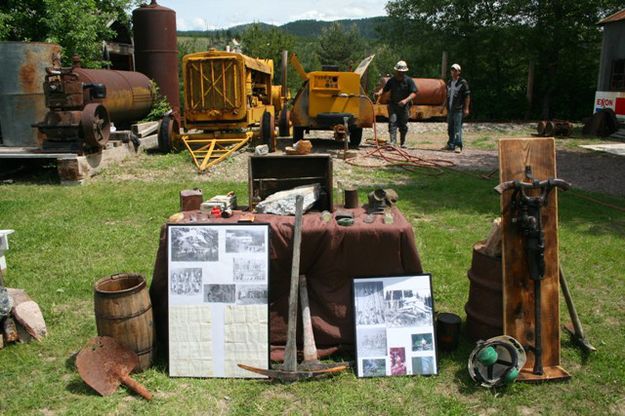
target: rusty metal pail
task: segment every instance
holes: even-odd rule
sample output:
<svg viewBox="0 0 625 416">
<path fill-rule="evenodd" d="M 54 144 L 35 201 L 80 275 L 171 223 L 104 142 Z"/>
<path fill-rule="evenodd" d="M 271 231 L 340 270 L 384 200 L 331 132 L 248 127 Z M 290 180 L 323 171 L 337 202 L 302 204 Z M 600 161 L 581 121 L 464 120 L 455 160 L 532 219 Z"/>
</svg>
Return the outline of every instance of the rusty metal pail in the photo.
<svg viewBox="0 0 625 416">
<path fill-rule="evenodd" d="M 473 248 L 473 255 L 471 268 L 467 274 L 470 281 L 469 297 L 464 309 L 467 315 L 466 326 L 468 336 L 473 341 L 489 339 L 503 334 L 503 312 L 502 271 L 501 258 L 487 255 L 476 249 L 477 243 Z"/>
<path fill-rule="evenodd" d="M 135 371 L 139 372 L 149 368 L 152 364 L 154 353 L 154 336 L 153 311 L 145 280 L 141 274 L 125 273 L 102 278 L 95 283 L 94 294 L 94 306 L 98 336 L 109 336 L 115 339 L 123 345 L 134 351 L 139 356 L 139 364 Z"/>
<path fill-rule="evenodd" d="M 358 191 L 357 189 L 353 188 L 351 189 L 345 189 L 344 192 L 344 202 L 345 200 L 344 206 L 345 208 L 350 209 L 356 208 L 359 206 Z"/>
<path fill-rule="evenodd" d="M 461 319 L 458 315 L 451 313 L 438 313 L 436 320 L 437 340 L 439 348 L 444 351 L 452 351 L 456 349 L 459 343 L 461 330 Z"/>
</svg>

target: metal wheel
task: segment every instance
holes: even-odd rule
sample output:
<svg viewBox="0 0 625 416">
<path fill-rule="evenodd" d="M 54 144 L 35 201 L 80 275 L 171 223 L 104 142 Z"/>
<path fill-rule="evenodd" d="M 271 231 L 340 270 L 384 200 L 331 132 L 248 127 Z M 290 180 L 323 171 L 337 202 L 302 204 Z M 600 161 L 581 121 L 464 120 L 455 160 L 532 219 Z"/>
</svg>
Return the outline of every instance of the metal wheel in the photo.
<svg viewBox="0 0 625 416">
<path fill-rule="evenodd" d="M 110 120 L 108 110 L 103 105 L 95 103 L 90 103 L 85 106 L 81 114 L 81 130 L 84 143 L 90 147 L 103 148 L 107 143 L 110 136 Z"/>
</svg>

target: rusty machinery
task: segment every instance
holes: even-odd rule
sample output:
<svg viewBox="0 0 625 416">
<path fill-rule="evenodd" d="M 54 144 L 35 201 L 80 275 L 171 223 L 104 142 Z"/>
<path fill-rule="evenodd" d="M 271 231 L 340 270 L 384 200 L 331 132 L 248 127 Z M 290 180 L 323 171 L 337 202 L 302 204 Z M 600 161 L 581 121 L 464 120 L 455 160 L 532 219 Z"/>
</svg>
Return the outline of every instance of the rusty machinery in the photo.
<svg viewBox="0 0 625 416">
<path fill-rule="evenodd" d="M 413 78 L 418 90 L 417 95 L 413 100 L 410 110 L 410 120 L 416 121 L 425 120 L 438 117 L 447 117 L 447 88 L 445 83 L 442 79 L 430 78 Z M 386 76 L 381 78 L 373 95 L 375 104 L 374 106 L 376 119 L 384 120 L 388 119 L 388 105 L 390 92 L 384 93 L 383 88 L 390 77 Z"/>
<path fill-rule="evenodd" d="M 49 110 L 42 121 L 34 125 L 47 136 L 42 145 L 43 151 L 66 151 L 82 153 L 96 152 L 105 147 L 110 137 L 111 123 L 116 123 L 118 127 L 128 127 L 130 123 L 141 119 L 147 115 L 152 107 L 154 95 L 150 80 L 142 74 L 135 72 L 106 70 L 84 69 L 80 67 L 79 61 L 75 58 L 73 67 L 50 67 L 46 69 L 44 88 L 46 106 Z"/>
<path fill-rule="evenodd" d="M 372 59 L 373 55 L 363 60 L 353 72 L 343 72 L 334 67 L 324 67 L 321 71 L 305 72 L 296 55 L 292 53 L 290 61 L 304 82 L 295 96 L 290 117 L 293 127 L 293 141 L 296 142 L 304 137 L 304 131 L 317 130 L 334 130 L 336 140 L 344 140 L 349 130 L 349 140 L 351 145 L 358 146 L 361 141 L 363 128 L 373 126 L 374 118 L 373 106 L 361 85 L 361 79 Z M 347 118 L 348 129 L 344 128 L 344 118 Z"/>
<path fill-rule="evenodd" d="M 281 87 L 273 84 L 274 66 L 272 60 L 249 57 L 240 53 L 211 50 L 205 52 L 195 53 L 184 56 L 182 62 L 184 90 L 184 111 L 182 122 L 185 133 L 180 131 L 174 114 L 164 117 L 159 130 L 159 148 L 164 151 L 183 146 L 190 152 L 197 168 L 201 172 L 230 156 L 234 152 L 242 147 L 255 135 L 260 135 L 263 142 L 269 145 L 270 149 L 275 148 L 275 121 L 284 106 L 285 101 Z"/>
</svg>

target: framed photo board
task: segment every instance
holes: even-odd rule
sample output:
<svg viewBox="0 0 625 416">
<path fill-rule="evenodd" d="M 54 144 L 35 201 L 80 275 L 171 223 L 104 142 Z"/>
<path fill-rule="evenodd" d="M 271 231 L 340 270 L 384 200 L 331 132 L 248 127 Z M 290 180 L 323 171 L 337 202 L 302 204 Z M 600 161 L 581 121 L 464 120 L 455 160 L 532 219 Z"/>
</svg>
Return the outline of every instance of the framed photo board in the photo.
<svg viewBox="0 0 625 416">
<path fill-rule="evenodd" d="M 236 364 L 241 363 L 261 368 L 269 368 L 268 304 L 269 248 L 269 226 L 265 224 L 194 224 L 194 225 L 168 225 L 169 375 L 188 377 L 257 377 L 252 373 L 240 369 Z"/>
<path fill-rule="evenodd" d="M 411 276 L 368 278 L 357 278 L 353 280 L 354 312 L 356 339 L 357 373 L 359 377 L 372 377 L 414 375 L 432 375 L 438 373 L 434 326 L 431 274 Z"/>
</svg>

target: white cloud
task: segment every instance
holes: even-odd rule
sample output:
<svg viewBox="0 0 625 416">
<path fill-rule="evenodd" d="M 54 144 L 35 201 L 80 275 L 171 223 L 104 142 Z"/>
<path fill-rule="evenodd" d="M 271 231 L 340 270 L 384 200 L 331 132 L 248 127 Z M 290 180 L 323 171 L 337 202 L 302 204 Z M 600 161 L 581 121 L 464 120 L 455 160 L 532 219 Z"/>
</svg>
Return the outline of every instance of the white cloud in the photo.
<svg viewBox="0 0 625 416">
<path fill-rule="evenodd" d="M 213 30 L 217 28 L 216 26 L 209 23 L 206 19 L 199 17 L 193 18 L 190 23 L 187 19 L 181 17 L 176 18 L 177 31 L 206 30 Z"/>
<path fill-rule="evenodd" d="M 294 15 L 289 16 L 287 20 L 289 22 L 299 20 L 315 20 L 328 21 L 337 20 L 345 17 L 337 15 L 333 15 L 323 12 L 316 10 L 310 10 Z"/>
</svg>

